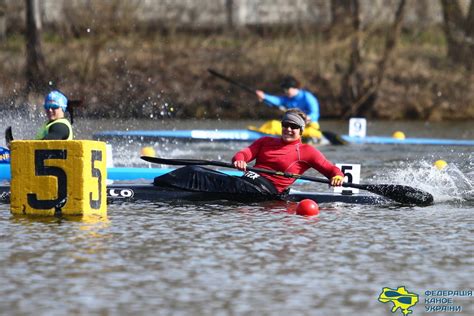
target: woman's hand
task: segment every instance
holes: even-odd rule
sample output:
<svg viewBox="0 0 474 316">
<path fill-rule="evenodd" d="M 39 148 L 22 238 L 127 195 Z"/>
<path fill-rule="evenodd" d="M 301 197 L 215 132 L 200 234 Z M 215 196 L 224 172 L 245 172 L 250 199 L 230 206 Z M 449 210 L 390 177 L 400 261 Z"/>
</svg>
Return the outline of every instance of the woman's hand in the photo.
<svg viewBox="0 0 474 316">
<path fill-rule="evenodd" d="M 256 94 L 258 98 L 259 101 L 262 102 L 264 100 L 265 94 L 264 92 L 260 90 L 256 90 Z"/>
<path fill-rule="evenodd" d="M 345 178 L 339 175 L 337 175 L 331 178 L 331 180 L 330 185 L 333 186 L 342 186 L 344 179 Z"/>
<path fill-rule="evenodd" d="M 239 170 L 244 171 L 246 171 L 247 165 L 247 163 L 246 162 L 242 160 L 237 160 L 239 161 L 234 161 L 233 165 Z"/>
</svg>

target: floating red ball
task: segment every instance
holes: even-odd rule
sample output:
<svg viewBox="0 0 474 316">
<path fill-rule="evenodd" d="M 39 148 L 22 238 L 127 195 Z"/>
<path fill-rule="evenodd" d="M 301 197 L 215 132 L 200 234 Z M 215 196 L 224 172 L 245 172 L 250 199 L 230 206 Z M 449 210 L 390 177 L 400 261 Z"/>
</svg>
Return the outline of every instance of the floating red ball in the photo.
<svg viewBox="0 0 474 316">
<path fill-rule="evenodd" d="M 296 208 L 296 214 L 304 216 L 314 216 L 319 214 L 319 205 L 314 201 L 310 199 L 304 199 L 299 202 Z"/>
</svg>

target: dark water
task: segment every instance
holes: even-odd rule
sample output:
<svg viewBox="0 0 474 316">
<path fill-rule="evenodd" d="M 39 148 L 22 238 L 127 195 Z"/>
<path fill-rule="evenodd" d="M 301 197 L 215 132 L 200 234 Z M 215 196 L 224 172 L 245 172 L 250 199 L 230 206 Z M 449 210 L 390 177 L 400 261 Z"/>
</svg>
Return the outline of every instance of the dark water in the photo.
<svg viewBox="0 0 474 316">
<path fill-rule="evenodd" d="M 224 202 L 192 204 L 161 203 L 153 204 L 113 204 L 108 206 L 108 219 L 98 222 L 83 220 L 32 220 L 10 216 L 8 205 L 0 205 L 0 280 L 0 315 L 129 315 L 293 315 L 401 315 L 401 310 L 391 313 L 392 304 L 377 301 L 383 288 L 405 286 L 408 291 L 419 295 L 419 302 L 412 309 L 414 315 L 426 314 L 425 291 L 440 290 L 473 290 L 474 256 L 473 219 L 474 199 L 473 194 L 474 160 L 472 147 L 351 145 L 322 147 L 321 151 L 333 162 L 360 163 L 362 182 L 407 184 L 434 194 L 435 204 L 429 207 L 371 206 L 336 204 L 321 204 L 321 215 L 315 218 L 300 217 L 286 211 L 288 205 L 280 203 L 240 204 Z M 161 157 L 228 159 L 244 145 L 240 143 L 212 143 L 202 144 L 114 142 L 113 152 L 116 166 L 148 166 L 138 159 L 140 148 L 152 145 Z M 407 136 L 474 139 L 473 123 L 440 124 L 375 122 L 369 124 L 369 135 L 389 135 L 396 130 L 403 130 Z M 79 138 L 89 138 L 93 130 L 131 126 L 135 128 L 167 128 L 171 123 L 81 121 L 76 126 Z M 177 128 L 242 128 L 242 122 L 176 122 Z M 474 315 L 474 298 L 455 296 L 452 305 L 463 307 L 460 315 Z M 340 133 L 347 133 L 346 123 L 323 122 L 324 128 Z M 306 183 L 295 185 L 297 189 L 326 191 L 326 185 Z M 431 165 L 440 158 L 450 163 L 447 170 L 439 171 Z M 13 127 L 19 138 L 27 137 L 30 126 L 23 129 Z"/>
</svg>

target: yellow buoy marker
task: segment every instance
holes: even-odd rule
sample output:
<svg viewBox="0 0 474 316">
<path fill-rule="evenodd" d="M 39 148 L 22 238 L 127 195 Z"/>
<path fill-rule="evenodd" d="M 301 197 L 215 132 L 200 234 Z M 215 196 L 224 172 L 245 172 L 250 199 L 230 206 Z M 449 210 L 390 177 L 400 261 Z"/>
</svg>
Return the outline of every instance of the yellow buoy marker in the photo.
<svg viewBox="0 0 474 316">
<path fill-rule="evenodd" d="M 18 140 L 11 143 L 11 202 L 10 209 L 13 214 L 45 216 L 87 216 L 94 214 L 101 216 L 106 216 L 107 207 L 106 182 L 107 177 L 106 160 L 106 144 L 98 141 L 61 141 L 57 140 L 47 141 Z"/>
<path fill-rule="evenodd" d="M 141 156 L 145 156 L 156 157 L 156 153 L 154 149 L 152 148 L 154 147 L 143 147 L 140 152 Z"/>
<path fill-rule="evenodd" d="M 446 168 L 448 164 L 447 163 L 445 160 L 438 160 L 434 162 L 434 166 L 439 170 L 442 170 Z"/>
<path fill-rule="evenodd" d="M 401 131 L 398 131 L 394 132 L 392 136 L 393 138 L 402 140 L 406 138 L 405 134 Z"/>
</svg>

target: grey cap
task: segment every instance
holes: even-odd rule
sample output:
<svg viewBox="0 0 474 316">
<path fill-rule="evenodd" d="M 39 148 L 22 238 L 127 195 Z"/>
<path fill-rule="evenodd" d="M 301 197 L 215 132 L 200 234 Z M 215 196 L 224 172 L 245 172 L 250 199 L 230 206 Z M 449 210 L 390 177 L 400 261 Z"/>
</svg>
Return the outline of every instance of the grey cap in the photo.
<svg viewBox="0 0 474 316">
<path fill-rule="evenodd" d="M 287 122 L 295 124 L 301 127 L 302 132 L 305 126 L 305 120 L 299 115 L 293 112 L 286 112 L 283 117 L 281 121 L 282 122 Z"/>
</svg>

